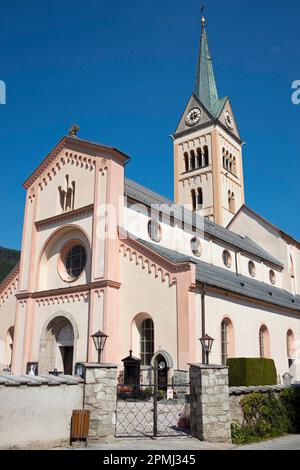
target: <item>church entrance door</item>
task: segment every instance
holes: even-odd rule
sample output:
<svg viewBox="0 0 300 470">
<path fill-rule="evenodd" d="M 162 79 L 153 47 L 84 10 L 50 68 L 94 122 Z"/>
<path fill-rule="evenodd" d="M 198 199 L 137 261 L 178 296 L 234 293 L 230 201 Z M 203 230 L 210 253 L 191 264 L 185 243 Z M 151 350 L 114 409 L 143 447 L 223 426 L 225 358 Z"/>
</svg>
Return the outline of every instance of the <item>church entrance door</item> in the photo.
<svg viewBox="0 0 300 470">
<path fill-rule="evenodd" d="M 46 373 L 53 372 L 55 368 L 60 373 L 71 375 L 73 374 L 74 348 L 74 333 L 72 324 L 65 316 L 58 316 L 50 321 L 41 337 L 40 348 L 39 369 L 39 373 Z"/>
</svg>

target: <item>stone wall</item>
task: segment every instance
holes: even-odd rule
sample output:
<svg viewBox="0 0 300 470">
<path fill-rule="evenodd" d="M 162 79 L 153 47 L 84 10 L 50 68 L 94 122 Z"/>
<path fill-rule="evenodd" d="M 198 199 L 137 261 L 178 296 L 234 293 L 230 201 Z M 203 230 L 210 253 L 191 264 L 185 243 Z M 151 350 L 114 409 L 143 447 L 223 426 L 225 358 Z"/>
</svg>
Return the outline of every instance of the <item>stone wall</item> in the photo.
<svg viewBox="0 0 300 470">
<path fill-rule="evenodd" d="M 116 404 L 117 394 L 117 366 L 112 364 L 88 364 L 84 364 L 85 368 L 85 385 L 84 408 L 91 411 L 90 422 L 89 440 L 102 440 L 107 439 L 115 435 Z"/>
<path fill-rule="evenodd" d="M 223 366 L 213 365 L 192 364 L 190 367 L 191 401 L 191 431 L 193 436 L 201 440 L 210 442 L 223 443 L 231 442 L 231 425 L 229 403 L 228 368 Z"/>
<path fill-rule="evenodd" d="M 0 376 L 0 449 L 40 449 L 70 445 L 70 431 L 72 411 L 76 409 L 82 409 L 83 403 L 83 381 L 77 377 L 61 375 L 57 377 L 50 376 Z"/>
<path fill-rule="evenodd" d="M 262 386 L 240 387 L 230 387 L 229 390 L 230 398 L 229 396 L 230 412 L 231 422 L 239 424 L 243 426 L 245 423 L 243 412 L 241 405 L 241 400 L 244 396 L 255 392 L 262 393 L 267 393 L 271 392 L 276 394 L 289 387 L 290 386 L 276 385 L 270 386 Z"/>
</svg>

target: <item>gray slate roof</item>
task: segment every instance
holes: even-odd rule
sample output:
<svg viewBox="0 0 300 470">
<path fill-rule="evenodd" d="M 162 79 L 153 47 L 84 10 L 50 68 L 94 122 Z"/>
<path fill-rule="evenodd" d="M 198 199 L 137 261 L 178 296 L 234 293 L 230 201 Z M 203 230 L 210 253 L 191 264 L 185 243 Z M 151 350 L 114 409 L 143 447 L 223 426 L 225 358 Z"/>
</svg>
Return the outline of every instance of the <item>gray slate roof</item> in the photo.
<svg viewBox="0 0 300 470">
<path fill-rule="evenodd" d="M 156 252 L 168 260 L 177 263 L 190 262 L 196 264 L 196 281 L 203 283 L 235 293 L 282 307 L 291 309 L 296 311 L 300 311 L 300 296 L 294 296 L 286 291 L 256 280 L 235 273 L 227 269 L 218 267 L 202 261 L 197 261 L 196 259 L 174 251 L 157 244 L 151 243 L 141 239 L 137 239 L 140 243 Z"/>
<path fill-rule="evenodd" d="M 191 211 L 176 204 L 175 208 L 174 217 L 181 221 L 182 219 L 182 212 L 184 209 L 184 222 L 190 225 L 194 225 L 197 220 L 197 227 L 204 227 L 204 234 L 224 242 L 245 252 L 253 255 L 279 268 L 283 268 L 283 264 L 258 245 L 251 239 L 248 237 L 243 237 L 219 225 L 214 222 L 197 215 Z M 160 195 L 129 179 L 125 178 L 125 195 L 128 197 L 148 206 L 159 204 L 164 204 L 170 206 L 175 204 L 174 202 Z"/>
</svg>

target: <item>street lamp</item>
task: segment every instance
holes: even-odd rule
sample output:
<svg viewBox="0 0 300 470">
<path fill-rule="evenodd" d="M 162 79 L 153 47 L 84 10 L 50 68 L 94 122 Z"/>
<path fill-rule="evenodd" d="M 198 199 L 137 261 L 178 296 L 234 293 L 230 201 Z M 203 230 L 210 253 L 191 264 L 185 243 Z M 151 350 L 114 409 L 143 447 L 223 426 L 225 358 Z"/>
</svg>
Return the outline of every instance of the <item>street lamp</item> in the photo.
<svg viewBox="0 0 300 470">
<path fill-rule="evenodd" d="M 206 361 L 205 362 L 207 366 L 209 363 L 209 355 L 212 349 L 212 344 L 213 346 L 214 339 L 209 336 L 210 335 L 205 334 L 200 340 L 202 348 L 205 354 Z"/>
<path fill-rule="evenodd" d="M 98 352 L 98 363 L 102 362 L 101 361 L 101 354 L 105 346 L 106 341 L 108 337 L 105 333 L 99 330 L 99 331 L 95 333 L 92 335 L 91 336 L 93 340 L 95 347 Z"/>
</svg>

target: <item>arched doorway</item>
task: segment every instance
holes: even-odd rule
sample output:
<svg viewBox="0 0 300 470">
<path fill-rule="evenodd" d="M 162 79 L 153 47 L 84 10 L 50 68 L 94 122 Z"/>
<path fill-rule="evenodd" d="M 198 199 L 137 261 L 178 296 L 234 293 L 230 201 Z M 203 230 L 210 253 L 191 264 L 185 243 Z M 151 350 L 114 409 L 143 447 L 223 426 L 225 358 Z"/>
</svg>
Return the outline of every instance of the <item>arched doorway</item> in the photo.
<svg viewBox="0 0 300 470">
<path fill-rule="evenodd" d="M 163 355 L 160 354 L 156 356 L 155 361 L 155 367 L 157 370 L 157 377 L 158 389 L 166 389 L 168 384 L 168 369 L 166 361 Z"/>
<path fill-rule="evenodd" d="M 170 384 L 172 379 L 173 363 L 172 359 L 169 353 L 163 350 L 158 350 L 154 355 L 151 361 L 151 366 L 157 369 L 157 373 L 158 387 L 159 389 L 166 390 L 168 385 Z"/>
<path fill-rule="evenodd" d="M 74 330 L 70 321 L 64 316 L 57 316 L 50 321 L 44 330 L 41 338 L 40 349 L 39 372 L 42 373 L 47 373 L 57 369 L 58 371 L 68 375 L 72 375 L 73 371 L 74 341 Z"/>
</svg>

